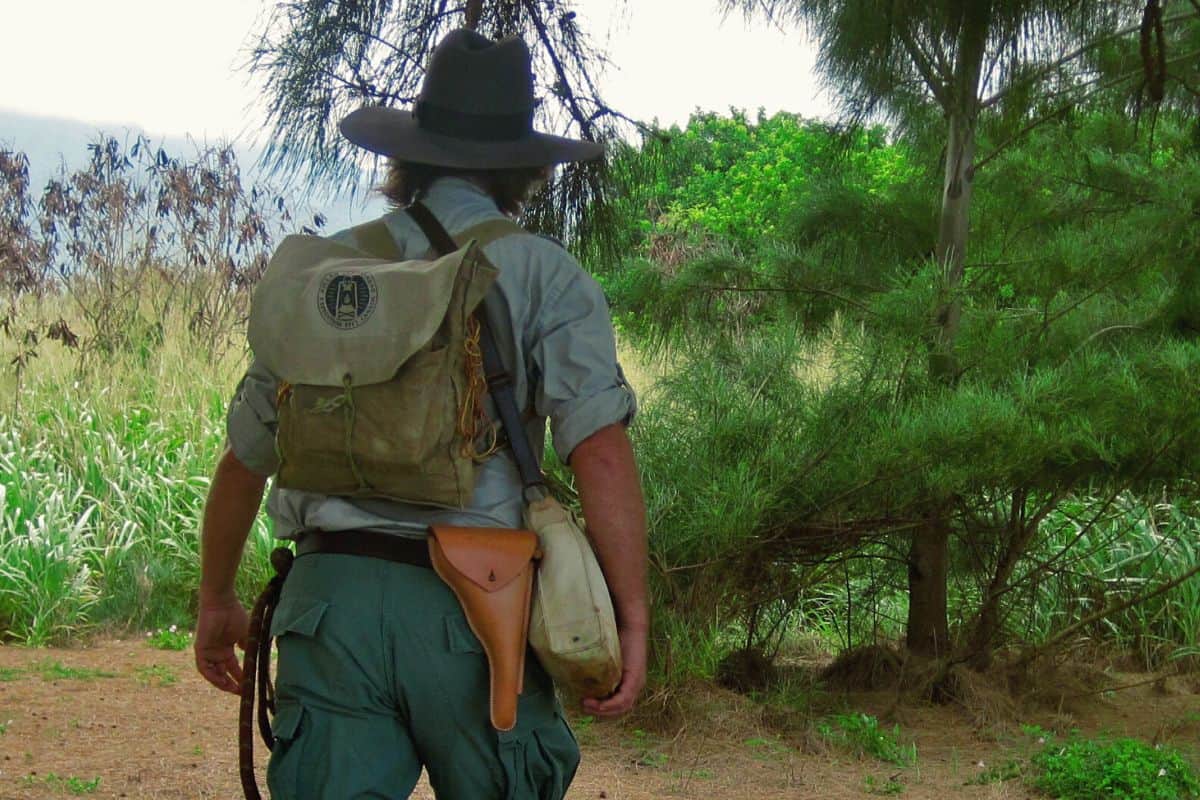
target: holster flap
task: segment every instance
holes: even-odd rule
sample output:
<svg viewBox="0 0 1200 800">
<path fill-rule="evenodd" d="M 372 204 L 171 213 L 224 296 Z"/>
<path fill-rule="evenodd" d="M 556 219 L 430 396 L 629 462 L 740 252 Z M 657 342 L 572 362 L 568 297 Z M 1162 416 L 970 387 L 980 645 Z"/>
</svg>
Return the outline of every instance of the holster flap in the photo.
<svg viewBox="0 0 1200 800">
<path fill-rule="evenodd" d="M 429 528 L 450 565 L 484 591 L 495 592 L 505 587 L 521 574 L 531 559 L 539 557 L 537 536 L 533 531 L 489 528 L 472 528 L 434 525 Z"/>
</svg>

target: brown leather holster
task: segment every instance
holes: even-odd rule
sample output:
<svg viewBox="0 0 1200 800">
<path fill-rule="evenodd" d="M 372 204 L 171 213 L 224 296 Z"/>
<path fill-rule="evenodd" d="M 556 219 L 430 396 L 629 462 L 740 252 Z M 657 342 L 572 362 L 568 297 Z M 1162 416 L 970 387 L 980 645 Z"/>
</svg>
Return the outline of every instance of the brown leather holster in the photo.
<svg viewBox="0 0 1200 800">
<path fill-rule="evenodd" d="M 431 562 L 435 571 L 450 587 L 458 598 L 470 627 L 480 641 L 487 657 L 490 674 L 490 715 L 493 726 L 500 731 L 512 730 L 516 723 L 518 697 L 522 690 L 535 562 L 540 556 L 537 533 L 525 530 L 431 526 L 428 539 Z"/>
</svg>

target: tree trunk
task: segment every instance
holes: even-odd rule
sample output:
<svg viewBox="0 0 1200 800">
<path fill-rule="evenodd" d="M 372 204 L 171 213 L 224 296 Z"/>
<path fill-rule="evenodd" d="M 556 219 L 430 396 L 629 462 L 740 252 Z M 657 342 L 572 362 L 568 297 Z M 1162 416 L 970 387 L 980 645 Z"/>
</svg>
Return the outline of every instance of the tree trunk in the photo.
<svg viewBox="0 0 1200 800">
<path fill-rule="evenodd" d="M 942 302 L 936 313 L 937 332 L 930 363 L 931 375 L 937 380 L 950 384 L 957 377 L 958 365 L 954 349 L 962 313 L 962 304 L 958 293 L 964 277 L 966 251 L 968 239 L 970 202 L 972 194 L 976 123 L 975 114 L 951 113 L 949 120 L 945 176 L 943 189 L 938 240 L 935 253 L 942 275 Z"/>
<path fill-rule="evenodd" d="M 979 86 L 991 17 L 986 4 L 969 4 L 960 31 L 952 82 L 943 104 L 949 124 L 938 240 L 935 253 L 942 271 L 943 300 L 935 315 L 937 329 L 930 356 L 930 373 L 934 380 L 952 385 L 959 371 L 954 349 L 963 307 L 958 294 L 963 279 L 968 236 L 976 126 L 979 109 Z M 948 640 L 947 595 L 949 524 L 948 508 L 943 508 L 927 525 L 913 533 L 909 561 L 909 608 L 907 642 L 911 652 L 928 656 L 946 655 Z"/>
<path fill-rule="evenodd" d="M 906 643 L 910 652 L 924 657 L 937 658 L 948 654 L 948 633 L 947 592 L 949 524 L 943 515 L 933 519 L 913 536 L 908 560 L 909 602 Z"/>
<path fill-rule="evenodd" d="M 1004 549 L 985 594 L 968 649 L 970 667 L 979 670 L 987 669 L 992 663 L 994 642 L 1000 627 L 1001 617 L 1001 600 L 1018 562 L 1027 549 L 1040 523 L 1041 515 L 1032 520 L 1026 520 L 1025 507 L 1027 494 L 1022 488 L 1013 492 L 1012 507 Z"/>
</svg>

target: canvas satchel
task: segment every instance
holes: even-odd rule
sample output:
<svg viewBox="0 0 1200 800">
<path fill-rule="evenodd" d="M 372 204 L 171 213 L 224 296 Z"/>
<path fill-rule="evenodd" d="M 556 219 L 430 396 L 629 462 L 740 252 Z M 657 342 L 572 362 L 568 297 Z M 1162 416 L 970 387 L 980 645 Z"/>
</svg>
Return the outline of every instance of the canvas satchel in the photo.
<svg viewBox="0 0 1200 800">
<path fill-rule="evenodd" d="M 560 687 L 581 697 L 605 697 L 615 689 L 621 678 L 622 662 L 614 611 L 606 581 L 590 544 L 576 518 L 552 497 L 548 495 L 527 505 L 525 515 L 526 526 L 537 533 L 542 553 L 534 592 L 528 640 L 542 665 Z"/>
<path fill-rule="evenodd" d="M 523 483 L 526 527 L 537 534 L 541 554 L 534 586 L 529 625 L 529 643 L 542 666 L 562 690 L 584 697 L 604 697 L 614 691 L 623 673 L 620 646 L 610 593 L 595 554 L 578 520 L 549 495 L 514 396 L 511 379 L 501 360 L 492 332 L 501 321 L 503 313 L 490 293 L 482 302 L 480 342 L 489 391 L 514 454 Z M 419 207 L 408 210 L 440 252 L 448 252 L 455 243 L 427 209 Z"/>
<path fill-rule="evenodd" d="M 438 259 L 403 260 L 382 219 L 351 230 L 357 248 L 316 236 L 288 236 L 276 250 L 252 299 L 248 338 L 257 359 L 279 379 L 276 445 L 281 462 L 276 479 L 281 487 L 341 496 L 372 497 L 451 508 L 467 506 L 475 484 L 475 460 L 463 421 L 469 420 L 483 383 L 473 390 L 468 353 L 479 345 L 471 340 L 471 316 L 498 273 L 479 249 L 483 239 L 500 231 L 486 230 Z"/>
</svg>

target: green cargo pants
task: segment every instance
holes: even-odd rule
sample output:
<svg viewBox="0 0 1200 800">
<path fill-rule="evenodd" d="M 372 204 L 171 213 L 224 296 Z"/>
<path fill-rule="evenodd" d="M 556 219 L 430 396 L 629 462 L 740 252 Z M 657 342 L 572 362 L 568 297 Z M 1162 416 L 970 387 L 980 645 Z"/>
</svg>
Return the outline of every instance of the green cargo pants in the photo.
<svg viewBox="0 0 1200 800">
<path fill-rule="evenodd" d="M 278 638 L 277 711 L 272 728 L 278 740 L 270 756 L 267 778 L 273 800 L 348 800 L 352 798 L 408 798 L 424 766 L 440 800 L 558 800 L 563 797 L 578 765 L 579 752 L 545 672 L 529 652 L 516 729 L 498 733 L 489 722 L 489 685 L 486 659 L 452 592 L 432 570 L 360 556 L 312 554 L 297 558 L 286 581 L 270 632 Z"/>
</svg>

